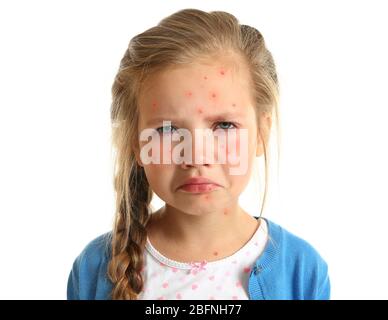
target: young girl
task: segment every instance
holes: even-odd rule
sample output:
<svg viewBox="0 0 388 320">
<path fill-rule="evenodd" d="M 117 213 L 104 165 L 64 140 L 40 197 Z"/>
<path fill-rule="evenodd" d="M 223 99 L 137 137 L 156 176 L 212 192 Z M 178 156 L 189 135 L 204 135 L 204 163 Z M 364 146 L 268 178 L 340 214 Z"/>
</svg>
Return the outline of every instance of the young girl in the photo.
<svg viewBox="0 0 388 320">
<path fill-rule="evenodd" d="M 175 13 L 164 19 L 156 26 L 136 36 L 131 40 L 123 58 L 112 88 L 113 99 L 111 113 L 114 146 L 117 151 L 115 167 L 116 214 L 113 229 L 90 242 L 75 260 L 68 280 L 67 295 L 69 299 L 329 299 L 330 287 L 327 264 L 310 244 L 267 219 L 253 216 L 242 209 L 238 203 L 239 196 L 248 183 L 255 158 L 264 155 L 267 173 L 268 141 L 273 115 L 277 115 L 278 83 L 274 61 L 259 31 L 247 25 L 241 25 L 233 15 L 218 11 L 208 13 L 194 9 L 187 9 Z M 184 150 L 185 157 L 182 162 L 177 133 L 185 130 L 193 135 L 196 129 L 210 130 L 213 142 L 217 141 L 217 151 L 206 152 L 195 144 Z M 238 174 L 233 173 L 231 163 L 217 163 L 212 160 L 222 153 L 229 155 L 235 150 L 246 164 Z M 162 163 L 148 160 L 148 140 L 140 137 L 151 128 L 151 146 L 160 148 L 152 151 L 152 160 L 164 159 Z M 166 204 L 156 212 L 151 212 L 150 204 L 154 191 Z"/>
</svg>

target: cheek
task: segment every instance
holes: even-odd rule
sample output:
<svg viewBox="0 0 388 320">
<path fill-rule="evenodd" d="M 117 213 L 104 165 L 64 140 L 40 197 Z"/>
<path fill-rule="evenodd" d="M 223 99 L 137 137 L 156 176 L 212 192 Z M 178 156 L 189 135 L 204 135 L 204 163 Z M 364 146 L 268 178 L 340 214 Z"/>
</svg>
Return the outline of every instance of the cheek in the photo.
<svg viewBox="0 0 388 320">
<path fill-rule="evenodd" d="M 164 164 L 163 157 L 163 148 L 167 148 L 166 149 L 167 158 L 171 153 L 172 147 L 167 146 L 169 145 L 164 146 L 163 139 L 155 134 L 154 134 L 152 139 L 148 141 L 140 141 L 140 156 L 143 163 L 144 169 L 147 175 L 147 179 L 149 177 L 150 184 L 154 182 L 160 180 L 157 175 L 169 175 L 169 164 Z M 144 164 L 144 161 L 149 162 Z"/>
<path fill-rule="evenodd" d="M 225 153 L 227 161 L 226 166 L 229 171 L 234 173 L 229 174 L 229 179 L 234 180 L 230 183 L 233 183 L 245 185 L 250 176 L 251 168 L 255 159 L 252 147 L 252 141 L 249 141 L 249 137 L 252 131 L 244 130 L 240 130 L 236 129 L 234 133 L 229 133 L 225 145 Z"/>
<path fill-rule="evenodd" d="M 242 153 L 240 156 L 240 137 L 239 130 L 237 129 L 232 131 L 236 132 L 232 134 L 230 130 L 224 135 L 221 136 L 217 139 L 219 144 L 217 150 L 219 150 L 227 160 L 229 157 L 233 157 L 234 155 L 238 157 L 243 156 Z"/>
<path fill-rule="evenodd" d="M 226 152 L 229 156 L 229 154 L 235 152 L 233 151 L 237 151 L 237 154 L 239 154 L 240 148 L 240 137 L 239 130 L 235 130 L 236 134 L 229 134 L 227 135 Z"/>
<path fill-rule="evenodd" d="M 163 196 L 166 192 L 166 191 L 170 189 L 170 183 L 172 179 L 173 175 L 172 169 L 170 165 L 156 164 L 149 164 L 144 166 L 144 170 L 149 184 L 152 190 L 160 196 Z"/>
<path fill-rule="evenodd" d="M 149 163 L 152 160 L 153 163 L 146 164 L 149 165 L 156 165 L 165 163 L 169 163 L 165 160 L 171 159 L 172 152 L 174 147 L 178 142 L 171 141 L 171 137 L 169 135 L 165 135 L 166 139 L 163 139 L 162 136 L 158 136 L 155 132 L 152 137 L 154 137 L 147 142 L 143 142 L 145 141 L 140 142 L 140 151 L 143 150 L 140 155 L 147 158 Z"/>
</svg>

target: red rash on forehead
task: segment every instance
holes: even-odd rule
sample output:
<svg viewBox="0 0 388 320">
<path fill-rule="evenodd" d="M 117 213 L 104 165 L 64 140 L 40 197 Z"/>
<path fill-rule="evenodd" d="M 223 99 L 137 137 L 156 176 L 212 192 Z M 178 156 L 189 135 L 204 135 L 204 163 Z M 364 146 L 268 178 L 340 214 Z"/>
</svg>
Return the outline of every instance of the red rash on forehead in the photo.
<svg viewBox="0 0 388 320">
<path fill-rule="evenodd" d="M 213 89 L 214 90 L 211 89 L 208 93 L 208 98 L 214 103 L 216 103 L 219 98 L 220 100 L 219 92 Z M 217 69 L 215 70 L 217 75 L 222 77 L 227 76 L 227 74 L 228 70 L 225 68 L 218 68 L 218 71 Z M 185 89 L 183 92 L 184 96 L 188 98 L 194 98 L 193 90 Z M 156 111 L 159 106 L 160 108 L 159 102 L 155 99 L 151 100 L 152 111 Z M 196 112 L 199 114 L 203 114 L 205 109 L 206 108 L 202 105 L 198 105 L 196 108 Z M 235 108 L 237 106 L 236 102 L 230 101 L 232 102 L 228 102 Z M 208 75 L 203 75 L 203 78 L 205 81 L 210 79 Z M 205 87 L 205 84 L 200 84 L 200 87 L 203 88 Z"/>
</svg>

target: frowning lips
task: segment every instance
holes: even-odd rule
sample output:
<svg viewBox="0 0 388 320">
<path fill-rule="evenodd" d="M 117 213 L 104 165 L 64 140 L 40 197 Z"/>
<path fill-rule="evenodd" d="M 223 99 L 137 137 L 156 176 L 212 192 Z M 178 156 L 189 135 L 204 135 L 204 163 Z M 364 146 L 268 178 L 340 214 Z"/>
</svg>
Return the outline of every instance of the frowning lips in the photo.
<svg viewBox="0 0 388 320">
<path fill-rule="evenodd" d="M 192 177 L 185 180 L 179 187 L 179 188 L 185 185 L 196 184 L 214 184 L 218 186 L 220 185 L 217 183 L 207 178 L 199 176 L 195 177 Z"/>
</svg>

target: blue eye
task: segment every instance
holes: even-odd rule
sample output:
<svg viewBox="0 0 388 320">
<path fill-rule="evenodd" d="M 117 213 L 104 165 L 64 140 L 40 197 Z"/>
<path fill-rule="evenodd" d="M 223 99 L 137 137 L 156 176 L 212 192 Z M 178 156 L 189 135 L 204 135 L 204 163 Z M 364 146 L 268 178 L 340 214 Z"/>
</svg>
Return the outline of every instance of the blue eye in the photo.
<svg viewBox="0 0 388 320">
<path fill-rule="evenodd" d="M 163 126 L 165 127 L 160 127 L 156 129 L 160 134 L 162 132 L 164 134 L 170 133 L 172 132 L 167 129 L 164 128 L 173 128 L 173 126 Z"/>
<path fill-rule="evenodd" d="M 234 128 L 226 127 L 228 128 L 220 128 L 226 130 L 231 129 L 235 129 L 237 128 L 235 124 L 231 122 L 226 121 L 224 122 L 218 122 L 218 124 L 222 124 L 225 125 L 226 123 L 226 126 L 232 125 Z"/>
</svg>

